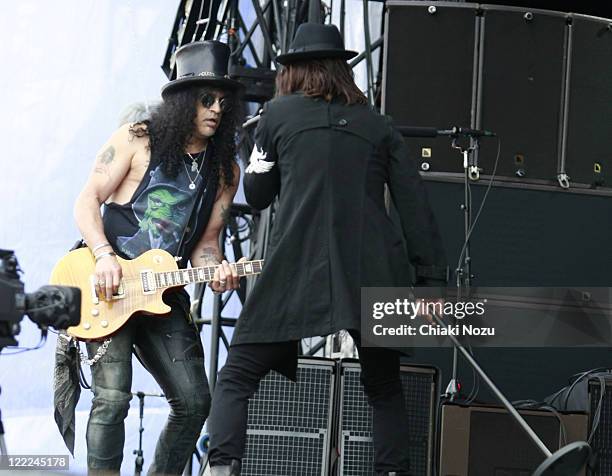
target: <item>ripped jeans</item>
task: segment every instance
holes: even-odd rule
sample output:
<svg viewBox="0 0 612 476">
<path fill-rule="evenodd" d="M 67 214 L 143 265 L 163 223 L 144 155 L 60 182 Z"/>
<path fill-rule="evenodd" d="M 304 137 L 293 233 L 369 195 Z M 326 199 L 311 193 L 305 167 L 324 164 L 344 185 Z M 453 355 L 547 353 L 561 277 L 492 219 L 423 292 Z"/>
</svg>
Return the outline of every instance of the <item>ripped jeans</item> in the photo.
<svg viewBox="0 0 612 476">
<path fill-rule="evenodd" d="M 211 399 L 204 366 L 204 355 L 200 337 L 195 326 L 188 321 L 189 297 L 184 291 L 167 293 L 163 300 L 173 308 L 170 315 L 165 317 L 145 316 L 135 316 L 114 336 L 103 358 L 92 367 L 94 397 L 87 427 L 87 461 L 90 474 L 118 475 L 122 461 L 125 436 L 124 421 L 127 415 L 131 398 L 132 370 L 132 350 L 159 384 L 170 405 L 170 413 L 165 427 L 159 437 L 149 475 L 180 475 L 193 451 L 203 425 L 209 413 Z M 97 342 L 86 345 L 90 358 L 95 354 L 101 343 Z"/>
</svg>

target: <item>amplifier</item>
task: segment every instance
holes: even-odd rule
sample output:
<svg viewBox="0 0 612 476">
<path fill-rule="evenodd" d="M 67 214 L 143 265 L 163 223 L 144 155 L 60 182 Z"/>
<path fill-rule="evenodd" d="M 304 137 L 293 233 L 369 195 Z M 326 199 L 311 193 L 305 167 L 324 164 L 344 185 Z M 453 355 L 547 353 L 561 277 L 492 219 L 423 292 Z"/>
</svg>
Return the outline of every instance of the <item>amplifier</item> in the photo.
<svg viewBox="0 0 612 476">
<path fill-rule="evenodd" d="M 345 360 L 340 363 L 340 374 L 337 423 L 337 436 L 339 457 L 336 475 L 341 476 L 374 476 L 374 452 L 372 434 L 372 412 L 365 395 L 360 379 L 361 369 L 358 361 Z M 410 427 L 411 440 L 405 443 L 410 446 L 411 474 L 415 476 L 427 476 L 432 475 L 433 447 L 438 388 L 437 371 L 431 367 L 401 365 L 401 377 L 407 414 Z"/>
<path fill-rule="evenodd" d="M 594 429 L 594 432 L 590 443 L 592 448 L 594 457 L 590 467 L 590 475 L 608 475 L 612 474 L 612 379 L 602 377 L 595 379 L 589 381 L 588 391 L 589 395 L 589 426 L 591 433 Z"/>
<path fill-rule="evenodd" d="M 297 382 L 293 382 L 278 373 L 271 371 L 261 382 L 258 390 L 250 400 L 247 428 L 247 438 L 245 456 L 242 462 L 242 476 L 284 476 L 298 474 L 302 476 L 327 476 L 329 469 L 333 407 L 335 395 L 336 362 L 330 359 L 308 358 L 300 358 L 298 363 Z"/>
<path fill-rule="evenodd" d="M 516 476 L 529 476 L 545 459 L 539 449 L 527 436 L 505 409 L 501 407 L 444 405 L 442 409 L 439 476 L 489 476 L 493 475 Z M 530 410 L 519 411 L 527 422 L 552 452 L 571 442 L 587 439 L 588 418 L 587 414 L 559 414 L 560 418 L 551 412 Z"/>
</svg>

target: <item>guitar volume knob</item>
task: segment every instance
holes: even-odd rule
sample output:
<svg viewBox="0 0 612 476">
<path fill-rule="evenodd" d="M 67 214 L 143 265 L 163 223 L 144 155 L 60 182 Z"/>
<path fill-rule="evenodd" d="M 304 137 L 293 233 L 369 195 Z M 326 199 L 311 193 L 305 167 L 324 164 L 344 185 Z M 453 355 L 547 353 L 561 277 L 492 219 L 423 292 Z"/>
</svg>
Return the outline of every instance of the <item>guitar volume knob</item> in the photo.
<svg viewBox="0 0 612 476">
<path fill-rule="evenodd" d="M 86 322 L 86 323 L 83 324 L 83 328 L 86 330 L 89 330 L 91 328 L 91 324 Z"/>
<path fill-rule="evenodd" d="M 92 309 L 91 311 L 91 315 L 95 317 L 97 317 L 99 314 L 99 310 L 97 309 Z"/>
<path fill-rule="evenodd" d="M 104 328 L 108 327 L 108 321 L 104 320 L 100 322 L 100 325 Z"/>
</svg>

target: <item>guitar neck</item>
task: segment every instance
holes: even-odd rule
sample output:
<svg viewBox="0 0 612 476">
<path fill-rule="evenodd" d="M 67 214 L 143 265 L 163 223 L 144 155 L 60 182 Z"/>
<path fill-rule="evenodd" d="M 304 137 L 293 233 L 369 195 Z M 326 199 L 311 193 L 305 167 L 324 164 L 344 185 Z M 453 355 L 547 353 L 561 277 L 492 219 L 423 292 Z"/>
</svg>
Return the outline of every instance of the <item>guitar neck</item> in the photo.
<svg viewBox="0 0 612 476">
<path fill-rule="evenodd" d="M 158 272 L 152 273 L 154 277 L 157 290 L 167 288 L 195 283 L 206 283 L 212 281 L 218 265 L 210 266 L 181 269 L 167 272 Z M 263 259 L 243 262 L 231 263 L 230 267 L 236 270 L 239 277 L 254 275 L 261 273 L 263 263 Z"/>
</svg>

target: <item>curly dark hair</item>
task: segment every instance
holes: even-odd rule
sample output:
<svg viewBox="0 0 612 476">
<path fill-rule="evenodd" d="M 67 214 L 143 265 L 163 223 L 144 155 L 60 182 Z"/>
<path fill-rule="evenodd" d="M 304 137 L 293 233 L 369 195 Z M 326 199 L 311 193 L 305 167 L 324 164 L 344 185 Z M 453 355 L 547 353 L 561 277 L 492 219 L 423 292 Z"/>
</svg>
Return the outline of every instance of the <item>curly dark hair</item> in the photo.
<svg viewBox="0 0 612 476">
<path fill-rule="evenodd" d="M 209 93 L 215 88 L 187 87 L 167 94 L 162 103 L 154 111 L 149 119 L 131 126 L 129 132 L 138 137 L 149 136 L 149 145 L 152 156 L 161 161 L 164 174 L 170 177 L 176 177 L 185 153 L 185 148 L 192 136 L 194 129 L 194 121 L 197 113 L 196 104 L 204 94 Z M 225 91 L 225 99 L 230 102 L 231 109 L 223 114 L 218 128 L 214 136 L 210 140 L 214 148 L 212 168 L 212 173 L 222 177 L 224 186 L 230 186 L 234 180 L 233 164 L 236 160 L 236 137 L 238 124 L 242 117 L 242 111 L 241 102 L 237 94 L 230 91 Z"/>
</svg>

